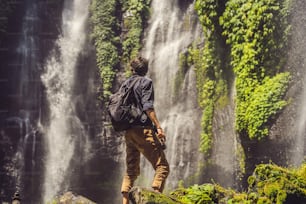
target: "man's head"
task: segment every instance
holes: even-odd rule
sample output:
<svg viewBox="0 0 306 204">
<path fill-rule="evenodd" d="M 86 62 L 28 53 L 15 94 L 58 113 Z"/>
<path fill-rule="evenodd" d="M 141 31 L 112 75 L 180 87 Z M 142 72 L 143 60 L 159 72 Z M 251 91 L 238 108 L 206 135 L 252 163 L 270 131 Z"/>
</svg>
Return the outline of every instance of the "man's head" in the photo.
<svg viewBox="0 0 306 204">
<path fill-rule="evenodd" d="M 146 74 L 148 71 L 148 60 L 142 57 L 135 57 L 137 58 L 133 59 L 130 63 L 133 73 L 137 74 L 141 76 L 147 75 Z"/>
</svg>

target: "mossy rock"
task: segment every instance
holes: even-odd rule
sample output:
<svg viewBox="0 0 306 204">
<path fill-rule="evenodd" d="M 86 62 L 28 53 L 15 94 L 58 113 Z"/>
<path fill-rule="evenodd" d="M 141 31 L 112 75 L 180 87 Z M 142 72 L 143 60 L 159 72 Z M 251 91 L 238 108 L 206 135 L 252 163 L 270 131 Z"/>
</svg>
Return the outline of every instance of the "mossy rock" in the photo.
<svg viewBox="0 0 306 204">
<path fill-rule="evenodd" d="M 288 169 L 280 167 L 274 164 L 261 164 L 256 167 L 252 176 L 248 178 L 249 187 L 247 192 L 237 192 L 231 189 L 227 189 L 217 184 L 210 184 L 196 185 L 186 188 L 181 187 L 172 193 L 173 196 L 182 203 L 187 204 L 216 204 L 214 203 L 223 204 L 264 204 L 305 204 L 306 202 L 306 164 L 304 164 L 298 169 Z"/>
<path fill-rule="evenodd" d="M 161 193 L 157 193 L 153 191 L 146 189 L 138 187 L 133 187 L 130 192 L 129 195 L 130 200 L 132 203 L 133 204 L 181 204 L 183 203 L 179 202 L 173 198 Z"/>
<path fill-rule="evenodd" d="M 257 166 L 252 176 L 248 178 L 249 186 L 249 192 L 258 192 L 258 195 L 267 197 L 274 203 L 294 203 L 306 203 L 306 177 L 304 176 L 306 172 L 305 163 L 298 169 L 288 169 L 280 167 L 276 165 L 270 164 L 262 164 Z"/>
<path fill-rule="evenodd" d="M 98 204 L 80 195 L 76 195 L 71 192 L 67 192 L 65 193 L 57 198 L 56 198 L 50 202 L 46 203 L 49 204 Z"/>
</svg>

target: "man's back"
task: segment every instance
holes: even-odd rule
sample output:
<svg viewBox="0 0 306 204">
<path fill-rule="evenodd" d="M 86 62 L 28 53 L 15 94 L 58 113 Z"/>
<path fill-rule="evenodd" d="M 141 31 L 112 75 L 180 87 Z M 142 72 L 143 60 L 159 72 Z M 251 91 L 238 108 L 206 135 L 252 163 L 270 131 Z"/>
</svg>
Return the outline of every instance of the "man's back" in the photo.
<svg viewBox="0 0 306 204">
<path fill-rule="evenodd" d="M 138 57 L 131 62 L 132 71 L 134 75 L 124 82 L 123 86 L 129 87 L 127 86 L 137 78 L 141 78 L 135 85 L 133 88 L 134 102 L 143 113 L 132 125 L 126 132 L 125 136 L 126 150 L 126 164 L 127 168 L 123 180 L 121 190 L 123 197 L 123 204 L 129 204 L 128 193 L 133 186 L 134 182 L 140 173 L 140 153 L 144 155 L 147 160 L 152 164 L 155 174 L 152 184 L 152 188 L 156 191 L 161 192 L 163 191 L 166 179 L 169 173 L 169 166 L 162 148 L 155 140 L 158 139 L 165 141 L 165 135 L 156 116 L 154 108 L 154 92 L 152 80 L 144 76 L 148 70 L 148 61 L 142 57 Z M 156 128 L 157 134 L 153 129 L 153 124 Z"/>
</svg>

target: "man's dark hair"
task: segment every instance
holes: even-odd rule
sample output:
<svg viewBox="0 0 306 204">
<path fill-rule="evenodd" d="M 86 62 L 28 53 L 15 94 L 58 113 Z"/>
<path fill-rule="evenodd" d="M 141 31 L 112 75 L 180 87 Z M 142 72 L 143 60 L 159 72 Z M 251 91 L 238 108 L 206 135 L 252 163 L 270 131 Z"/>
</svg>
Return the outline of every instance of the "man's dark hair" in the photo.
<svg viewBox="0 0 306 204">
<path fill-rule="evenodd" d="M 137 74 L 141 76 L 147 75 L 146 74 L 148 71 L 148 60 L 142 57 L 137 57 L 131 61 L 130 64 L 132 68 L 132 71 Z"/>
</svg>

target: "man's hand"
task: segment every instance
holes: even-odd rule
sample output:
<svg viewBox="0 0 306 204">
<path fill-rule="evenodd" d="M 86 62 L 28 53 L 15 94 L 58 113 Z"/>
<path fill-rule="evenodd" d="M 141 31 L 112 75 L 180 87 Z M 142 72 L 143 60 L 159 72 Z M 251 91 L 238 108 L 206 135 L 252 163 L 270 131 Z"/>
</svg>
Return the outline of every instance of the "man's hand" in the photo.
<svg viewBox="0 0 306 204">
<path fill-rule="evenodd" d="M 164 132 L 160 125 L 159 121 L 158 120 L 155 112 L 154 109 L 150 109 L 146 111 L 147 116 L 148 116 L 155 126 L 157 130 L 157 136 L 159 140 L 163 143 L 166 141 L 166 137 Z"/>
<path fill-rule="evenodd" d="M 166 141 L 166 137 L 164 132 L 162 128 L 157 128 L 157 135 L 161 142 L 165 142 Z"/>
</svg>

